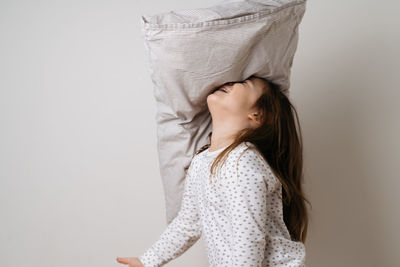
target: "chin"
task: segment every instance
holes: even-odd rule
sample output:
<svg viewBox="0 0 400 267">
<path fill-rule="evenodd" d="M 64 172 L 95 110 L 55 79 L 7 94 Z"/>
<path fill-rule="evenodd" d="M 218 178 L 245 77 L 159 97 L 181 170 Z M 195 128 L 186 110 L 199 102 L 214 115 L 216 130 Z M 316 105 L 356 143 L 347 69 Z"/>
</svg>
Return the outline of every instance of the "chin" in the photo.
<svg viewBox="0 0 400 267">
<path fill-rule="evenodd" d="M 215 102 L 215 101 L 219 101 L 217 99 L 219 98 L 214 94 L 212 93 L 208 95 L 206 100 L 208 105 L 209 105 Z"/>
<path fill-rule="evenodd" d="M 224 104 L 224 99 L 219 97 L 216 95 L 210 94 L 212 95 L 207 96 L 207 106 L 209 111 L 211 115 L 221 114 L 225 109 Z"/>
<path fill-rule="evenodd" d="M 208 95 L 206 100 L 208 109 L 209 109 L 210 113 L 211 113 L 212 110 L 216 100 L 215 95 L 211 94 L 209 95 Z"/>
</svg>

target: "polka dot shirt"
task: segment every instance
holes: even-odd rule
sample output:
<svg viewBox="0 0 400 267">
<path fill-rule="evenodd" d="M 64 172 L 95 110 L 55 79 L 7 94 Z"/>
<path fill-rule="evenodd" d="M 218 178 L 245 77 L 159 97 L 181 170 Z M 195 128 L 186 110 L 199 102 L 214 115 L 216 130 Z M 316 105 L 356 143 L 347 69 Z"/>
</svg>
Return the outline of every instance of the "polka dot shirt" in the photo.
<svg viewBox="0 0 400 267">
<path fill-rule="evenodd" d="M 280 198 L 282 191 L 281 183 L 272 172 L 268 164 L 259 153 L 254 144 L 247 142 L 243 142 L 229 153 L 225 162 L 213 177 L 210 184 L 210 168 L 213 161 L 220 152 L 227 147 L 213 151 L 205 150 L 193 157 L 185 179 L 183 196 L 179 213 L 166 228 L 157 241 L 139 257 L 145 267 L 152 267 L 161 266 L 181 255 L 195 243 L 203 233 L 210 267 L 255 267 L 276 266 L 305 267 L 305 247 L 303 243 L 296 241 L 292 241 L 283 219 L 282 202 Z"/>
</svg>

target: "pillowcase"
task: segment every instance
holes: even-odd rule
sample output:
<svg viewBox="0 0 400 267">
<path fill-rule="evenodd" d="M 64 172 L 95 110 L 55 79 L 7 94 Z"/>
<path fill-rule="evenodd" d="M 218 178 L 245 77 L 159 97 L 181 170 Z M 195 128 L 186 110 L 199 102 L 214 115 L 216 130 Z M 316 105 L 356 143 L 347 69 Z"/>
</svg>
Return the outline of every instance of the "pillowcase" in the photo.
<svg viewBox="0 0 400 267">
<path fill-rule="evenodd" d="M 168 224 L 175 218 L 180 209 L 186 171 L 196 151 L 208 142 L 208 135 L 211 131 L 211 119 L 206 100 L 207 96 L 214 88 L 227 82 L 244 80 L 253 75 L 265 78 L 277 84 L 283 93 L 288 95 L 290 84 L 290 72 L 298 41 L 298 28 L 305 11 L 306 0 L 227 0 L 207 8 L 176 10 L 153 15 L 141 15 L 141 31 L 149 63 L 148 67 L 153 85 L 153 91 L 157 107 L 156 117 L 158 158 L 166 205 L 166 216 Z"/>
</svg>

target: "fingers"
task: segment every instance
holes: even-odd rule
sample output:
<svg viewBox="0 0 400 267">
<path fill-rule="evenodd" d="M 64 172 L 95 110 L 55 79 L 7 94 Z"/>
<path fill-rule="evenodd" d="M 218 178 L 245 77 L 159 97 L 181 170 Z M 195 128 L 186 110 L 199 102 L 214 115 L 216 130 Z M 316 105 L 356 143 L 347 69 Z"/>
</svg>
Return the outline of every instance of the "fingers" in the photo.
<svg viewBox="0 0 400 267">
<path fill-rule="evenodd" d="M 127 258 L 123 258 L 117 257 L 116 260 L 120 263 L 125 264 L 129 264 L 129 259 Z"/>
</svg>

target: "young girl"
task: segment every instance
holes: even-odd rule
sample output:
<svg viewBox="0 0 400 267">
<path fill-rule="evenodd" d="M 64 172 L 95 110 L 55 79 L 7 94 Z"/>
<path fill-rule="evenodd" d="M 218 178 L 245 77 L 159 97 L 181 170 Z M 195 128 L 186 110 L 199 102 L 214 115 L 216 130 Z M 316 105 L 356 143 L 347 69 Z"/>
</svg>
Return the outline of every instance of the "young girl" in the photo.
<svg viewBox="0 0 400 267">
<path fill-rule="evenodd" d="M 210 143 L 204 146 L 194 155 L 187 172 L 181 206 L 179 213 L 150 248 L 137 258 L 116 258 L 119 263 L 127 264 L 131 267 L 152 267 L 161 266 L 181 255 L 189 248 L 204 234 L 209 265 L 215 267 L 305 266 L 305 241 L 307 232 L 308 216 L 304 201 L 310 202 L 303 195 L 301 183 L 302 177 L 302 152 L 301 133 L 297 133 L 294 117 L 297 113 L 287 97 L 279 90 L 278 86 L 262 78 L 253 75 L 243 82 L 231 82 L 219 87 L 207 97 L 207 103 L 212 119 L 212 131 L 209 135 Z"/>
</svg>

